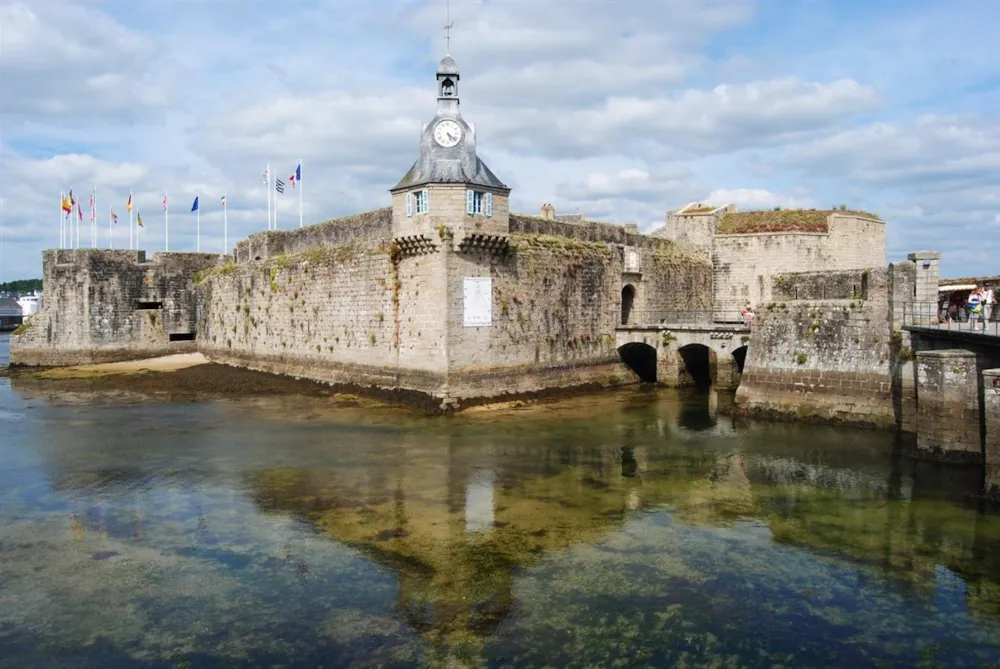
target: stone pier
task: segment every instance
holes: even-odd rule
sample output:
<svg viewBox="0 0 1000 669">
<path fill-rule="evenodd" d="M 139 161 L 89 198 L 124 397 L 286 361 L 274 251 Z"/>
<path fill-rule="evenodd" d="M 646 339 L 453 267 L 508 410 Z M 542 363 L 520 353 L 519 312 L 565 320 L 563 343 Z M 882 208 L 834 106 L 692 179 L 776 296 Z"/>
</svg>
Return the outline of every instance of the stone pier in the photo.
<svg viewBox="0 0 1000 669">
<path fill-rule="evenodd" d="M 994 497 L 1000 497 L 1000 369 L 989 369 L 982 372 L 984 387 L 983 409 L 985 428 L 985 455 L 986 473 L 984 487 L 984 493 Z"/>
<path fill-rule="evenodd" d="M 975 353 L 960 349 L 917 352 L 917 447 L 920 456 L 943 460 L 982 462 L 978 377 Z"/>
</svg>

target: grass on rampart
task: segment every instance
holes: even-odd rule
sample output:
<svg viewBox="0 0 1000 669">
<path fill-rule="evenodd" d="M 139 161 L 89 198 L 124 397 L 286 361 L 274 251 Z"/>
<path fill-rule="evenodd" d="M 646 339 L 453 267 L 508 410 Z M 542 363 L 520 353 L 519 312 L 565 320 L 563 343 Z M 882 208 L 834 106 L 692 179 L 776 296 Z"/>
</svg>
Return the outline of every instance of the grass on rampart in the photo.
<svg viewBox="0 0 1000 669">
<path fill-rule="evenodd" d="M 828 218 L 831 214 L 853 215 L 878 219 L 877 215 L 859 210 L 841 209 L 829 210 L 780 209 L 776 210 L 729 213 L 724 215 L 717 229 L 717 234 L 750 234 L 768 232 L 814 232 L 821 233 L 829 231 Z"/>
</svg>

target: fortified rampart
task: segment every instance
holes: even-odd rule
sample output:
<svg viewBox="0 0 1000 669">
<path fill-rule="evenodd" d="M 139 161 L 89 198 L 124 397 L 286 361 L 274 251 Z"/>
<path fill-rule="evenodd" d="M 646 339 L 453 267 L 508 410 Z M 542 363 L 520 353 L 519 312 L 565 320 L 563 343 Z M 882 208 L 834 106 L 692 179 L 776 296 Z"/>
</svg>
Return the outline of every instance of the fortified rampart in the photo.
<svg viewBox="0 0 1000 669">
<path fill-rule="evenodd" d="M 710 256 L 713 264 L 713 308 L 717 318 L 731 320 L 748 300 L 755 306 L 771 301 L 773 278 L 780 274 L 818 270 L 840 271 L 885 266 L 885 223 L 871 213 L 848 210 L 785 210 L 738 212 L 733 204 L 717 207 L 693 203 L 667 215 L 666 225 L 654 234 L 674 240 L 686 248 L 698 249 Z"/>
<path fill-rule="evenodd" d="M 240 261 L 215 268 L 202 276 L 198 286 L 205 315 L 198 328 L 202 351 L 219 362 L 324 381 L 423 395 L 444 406 L 462 405 L 497 397 L 585 386 L 609 386 L 636 382 L 635 376 L 619 361 L 614 335 L 624 285 L 635 289 L 637 306 L 676 310 L 708 307 L 710 268 L 705 259 L 685 253 L 668 241 L 625 232 L 620 226 L 597 223 L 578 225 L 513 215 L 503 248 L 475 248 L 444 224 L 415 243 L 411 234 L 400 243 L 392 237 L 389 210 L 377 210 L 345 220 L 363 223 L 368 235 L 339 237 L 334 230 L 340 221 L 321 224 L 329 229 L 321 234 L 305 230 L 254 235 L 236 249 Z M 478 324 L 467 322 L 468 280 L 488 279 L 486 321 Z M 326 240 L 351 240 L 329 245 Z"/>
<path fill-rule="evenodd" d="M 776 299 L 759 307 L 736 401 L 743 412 L 766 415 L 782 415 L 805 419 L 837 420 L 883 427 L 914 426 L 915 396 L 913 383 L 903 383 L 903 366 L 913 367 L 908 335 L 900 330 L 892 317 L 904 300 L 911 300 L 918 270 L 913 261 L 890 264 L 888 269 L 875 268 L 837 272 L 782 273 L 772 278 L 771 293 Z"/>
<path fill-rule="evenodd" d="M 131 359 L 194 350 L 194 336 L 197 317 L 197 305 L 192 285 L 195 274 L 217 264 L 219 256 L 210 254 L 160 253 L 147 260 L 144 251 L 79 249 L 75 250 L 47 250 L 43 254 L 44 307 L 17 331 L 11 341 L 12 364 L 33 366 L 68 365 Z"/>
</svg>

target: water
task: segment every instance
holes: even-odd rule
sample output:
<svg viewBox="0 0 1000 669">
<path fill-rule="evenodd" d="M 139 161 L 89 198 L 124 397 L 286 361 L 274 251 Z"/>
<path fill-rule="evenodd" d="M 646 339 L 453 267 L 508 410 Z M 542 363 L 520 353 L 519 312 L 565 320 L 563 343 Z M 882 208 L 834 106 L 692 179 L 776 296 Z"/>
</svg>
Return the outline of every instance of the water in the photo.
<svg viewBox="0 0 1000 669">
<path fill-rule="evenodd" d="M 332 408 L 321 399 L 297 397 L 168 403 L 128 395 L 68 393 L 55 382 L 0 381 L 0 667 L 479 667 L 894 667 L 978 667 L 1000 665 L 1000 517 L 968 500 L 982 472 L 920 464 L 893 455 L 891 435 L 810 426 L 737 424 L 715 414 L 711 395 L 635 392 L 445 419 L 372 409 Z"/>
</svg>

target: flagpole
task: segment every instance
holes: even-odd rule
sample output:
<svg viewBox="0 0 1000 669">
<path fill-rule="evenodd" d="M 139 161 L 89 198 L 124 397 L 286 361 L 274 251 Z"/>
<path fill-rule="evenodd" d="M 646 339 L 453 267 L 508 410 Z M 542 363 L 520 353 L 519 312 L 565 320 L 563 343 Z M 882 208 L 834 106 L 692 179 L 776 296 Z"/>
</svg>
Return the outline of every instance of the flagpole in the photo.
<svg viewBox="0 0 1000 669">
<path fill-rule="evenodd" d="M 302 189 L 301 172 L 302 160 L 300 157 L 299 163 L 297 169 L 297 179 L 296 179 L 299 190 L 300 228 L 304 227 L 303 226 L 303 194 Z"/>
<path fill-rule="evenodd" d="M 135 228 L 135 250 L 139 250 L 139 228 L 138 223 Z M 139 217 L 139 213 L 136 208 L 136 216 L 137 224 Z"/>
<path fill-rule="evenodd" d="M 165 189 L 164 194 L 164 204 L 165 226 L 165 244 L 164 251 L 168 253 L 169 247 L 169 204 L 168 199 L 167 192 Z"/>
<path fill-rule="evenodd" d="M 113 250 L 113 206 L 109 203 L 109 250 Z"/>
<path fill-rule="evenodd" d="M 278 201 L 276 196 L 277 192 L 275 191 L 273 195 L 273 230 L 277 231 L 277 213 Z"/>
<path fill-rule="evenodd" d="M 92 248 L 97 248 L 97 222 L 98 200 L 96 184 L 94 186 L 94 204 L 91 220 Z"/>
<path fill-rule="evenodd" d="M 268 161 L 266 169 L 267 176 L 266 179 L 266 185 L 268 196 L 268 230 L 272 230 L 272 223 L 271 200 L 272 196 L 271 191 L 271 184 L 272 176 L 270 170 L 270 164 Z"/>
<path fill-rule="evenodd" d="M 60 237 L 59 246 L 60 249 L 64 248 L 64 226 L 65 212 L 63 211 L 63 207 L 65 200 L 65 192 L 60 190 L 60 222 L 59 233 Z"/>
<path fill-rule="evenodd" d="M 228 254 L 228 235 L 227 206 L 227 202 L 224 198 L 223 202 L 224 218 L 224 247 L 223 252 Z"/>
<path fill-rule="evenodd" d="M 199 254 L 200 252 L 200 195 L 195 197 L 198 201 L 197 218 L 197 245 L 196 249 Z"/>
<path fill-rule="evenodd" d="M 132 199 L 132 189 L 130 188 L 129 198 L 127 207 L 129 215 L 129 232 L 130 236 L 129 241 L 129 249 L 134 251 L 133 246 L 134 245 L 133 238 L 133 210 Z"/>
</svg>

